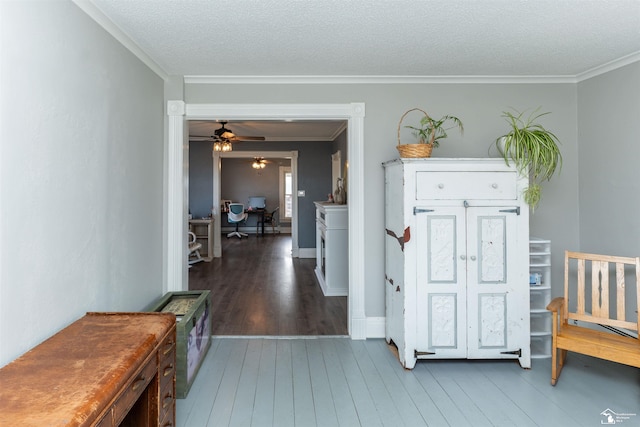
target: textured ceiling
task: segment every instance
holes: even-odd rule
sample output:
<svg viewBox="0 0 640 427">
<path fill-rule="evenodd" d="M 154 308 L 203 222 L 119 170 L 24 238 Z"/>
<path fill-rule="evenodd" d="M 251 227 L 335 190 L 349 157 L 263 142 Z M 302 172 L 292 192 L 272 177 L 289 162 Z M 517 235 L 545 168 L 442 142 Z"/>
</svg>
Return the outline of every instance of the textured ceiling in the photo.
<svg viewBox="0 0 640 427">
<path fill-rule="evenodd" d="M 576 76 L 622 58 L 640 54 L 640 0 L 349 0 L 220 0 L 216 1 L 136 0 L 90 0 L 167 73 L 173 75 L 204 76 Z"/>
</svg>

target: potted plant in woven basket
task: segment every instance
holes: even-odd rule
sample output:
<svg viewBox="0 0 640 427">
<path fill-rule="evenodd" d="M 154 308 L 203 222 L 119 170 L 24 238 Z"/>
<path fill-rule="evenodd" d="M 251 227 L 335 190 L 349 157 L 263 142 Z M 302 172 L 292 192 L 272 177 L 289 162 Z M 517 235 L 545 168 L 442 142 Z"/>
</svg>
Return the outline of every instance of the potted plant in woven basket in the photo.
<svg viewBox="0 0 640 427">
<path fill-rule="evenodd" d="M 541 195 L 541 183 L 551 178 L 557 169 L 560 170 L 562 165 L 562 156 L 558 145 L 559 141 L 555 135 L 535 121 L 549 112 L 537 114 L 537 109 L 525 119 L 524 113 L 516 112 L 503 112 L 503 115 L 511 127 L 510 131 L 496 140 L 495 145 L 507 164 L 511 159 L 521 174 L 527 174 L 530 179 L 530 185 L 525 189 L 523 194 L 525 202 L 534 209 L 540 201 Z"/>
<path fill-rule="evenodd" d="M 447 137 L 447 131 L 454 128 L 458 128 L 462 134 L 464 130 L 462 122 L 456 116 L 446 115 L 439 119 L 435 119 L 431 117 L 424 111 L 418 108 L 414 108 L 405 112 L 400 119 L 398 126 L 398 143 L 397 148 L 402 158 L 425 158 L 430 157 L 433 148 L 439 146 L 439 141 Z M 405 126 L 405 128 L 411 129 L 419 142 L 410 144 L 401 144 L 400 139 L 401 124 L 407 114 L 414 111 L 419 111 L 424 114 L 419 123 L 420 126 Z"/>
</svg>

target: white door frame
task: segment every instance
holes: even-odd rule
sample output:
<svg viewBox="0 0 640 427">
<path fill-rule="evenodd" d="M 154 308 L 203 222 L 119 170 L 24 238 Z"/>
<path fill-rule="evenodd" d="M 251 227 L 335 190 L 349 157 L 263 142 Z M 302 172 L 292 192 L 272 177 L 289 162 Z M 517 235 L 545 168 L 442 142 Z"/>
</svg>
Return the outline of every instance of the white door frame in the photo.
<svg viewBox="0 0 640 427">
<path fill-rule="evenodd" d="M 188 159 L 185 154 L 188 150 L 187 120 L 213 120 L 217 119 L 238 120 L 283 120 L 287 119 L 312 120 L 348 120 L 348 138 L 347 147 L 349 162 L 349 276 L 348 323 L 349 333 L 352 339 L 366 339 L 366 332 L 364 270 L 364 189 L 364 123 L 365 103 L 334 104 L 187 104 L 183 101 L 168 101 L 167 108 L 168 119 L 167 144 L 167 169 L 166 188 L 167 194 L 166 277 L 166 291 L 178 291 L 187 290 L 188 282 L 186 258 L 187 254 L 188 174 Z"/>
<path fill-rule="evenodd" d="M 219 209 L 221 197 L 221 158 L 254 158 L 258 157 L 271 158 L 286 158 L 291 160 L 292 180 L 294 195 L 297 194 L 297 165 L 298 151 L 295 150 L 291 151 L 249 151 L 213 152 L 213 205 L 219 207 L 215 209 L 213 257 L 222 257 L 221 238 L 221 214 Z M 292 211 L 293 215 L 291 221 L 292 249 L 292 256 L 297 258 L 299 253 L 298 238 L 298 201 L 297 197 L 293 197 L 292 204 Z"/>
</svg>

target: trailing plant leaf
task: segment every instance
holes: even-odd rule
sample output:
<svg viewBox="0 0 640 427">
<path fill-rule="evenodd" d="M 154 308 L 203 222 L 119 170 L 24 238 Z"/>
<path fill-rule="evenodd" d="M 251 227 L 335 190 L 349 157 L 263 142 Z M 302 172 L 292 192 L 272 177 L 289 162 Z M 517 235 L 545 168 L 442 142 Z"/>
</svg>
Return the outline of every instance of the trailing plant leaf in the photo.
<svg viewBox="0 0 640 427">
<path fill-rule="evenodd" d="M 523 191 L 523 197 L 526 202 L 534 211 L 540 200 L 541 196 L 541 186 L 538 184 L 532 184 Z"/>
<path fill-rule="evenodd" d="M 512 161 L 519 173 L 530 177 L 532 185 L 524 191 L 525 202 L 532 207 L 536 206 L 540 200 L 541 192 L 540 183 L 551 178 L 557 169 L 559 173 L 562 166 L 562 157 L 559 147 L 559 140 L 555 135 L 535 121 L 549 112 L 537 114 L 538 108 L 528 117 L 524 118 L 524 113 L 517 113 L 503 112 L 503 115 L 511 127 L 510 132 L 496 140 L 496 145 L 502 138 L 504 144 L 501 153 L 507 165 Z"/>
</svg>

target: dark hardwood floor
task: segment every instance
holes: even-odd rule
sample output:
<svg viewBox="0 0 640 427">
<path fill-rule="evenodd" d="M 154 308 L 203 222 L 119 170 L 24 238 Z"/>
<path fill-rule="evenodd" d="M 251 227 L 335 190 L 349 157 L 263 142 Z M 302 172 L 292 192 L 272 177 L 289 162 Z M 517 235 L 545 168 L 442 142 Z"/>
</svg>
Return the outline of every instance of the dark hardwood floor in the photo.
<svg viewBox="0 0 640 427">
<path fill-rule="evenodd" d="M 315 259 L 291 258 L 291 235 L 268 235 L 260 237 L 251 234 L 248 238 L 222 238 L 223 257 L 195 264 L 189 270 L 189 290 L 210 290 L 212 294 L 212 309 L 213 335 L 263 335 L 270 336 L 331 335 L 347 335 L 347 297 L 325 297 L 314 275 Z"/>
</svg>

